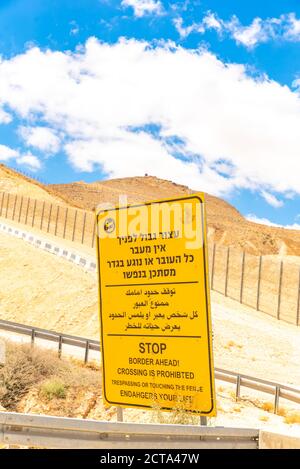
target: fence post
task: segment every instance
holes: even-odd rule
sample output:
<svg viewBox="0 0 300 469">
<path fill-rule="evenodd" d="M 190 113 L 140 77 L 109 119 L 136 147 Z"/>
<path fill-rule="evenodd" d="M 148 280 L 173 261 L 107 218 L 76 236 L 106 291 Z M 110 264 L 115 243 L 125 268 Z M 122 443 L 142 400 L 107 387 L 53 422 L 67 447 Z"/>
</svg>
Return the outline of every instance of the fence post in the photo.
<svg viewBox="0 0 300 469">
<path fill-rule="evenodd" d="M 84 242 L 85 227 L 86 223 L 86 212 L 84 212 L 83 226 L 82 231 L 82 235 L 81 244 L 85 243 Z"/>
<path fill-rule="evenodd" d="M 262 256 L 260 256 L 259 261 L 258 279 L 257 288 L 257 297 L 256 310 L 259 310 L 259 306 L 260 292 L 261 276 L 262 260 Z"/>
<path fill-rule="evenodd" d="M 241 275 L 240 292 L 240 303 L 242 303 L 243 299 L 243 292 L 244 280 L 244 276 L 245 258 L 245 251 L 243 251 L 242 258 Z"/>
<path fill-rule="evenodd" d="M 50 204 L 49 215 L 48 221 L 47 232 L 49 232 L 50 226 L 51 217 L 52 211 L 52 204 Z"/>
<path fill-rule="evenodd" d="M 17 193 L 15 196 L 13 209 L 12 220 L 14 220 L 16 207 L 17 199 Z"/>
<path fill-rule="evenodd" d="M 279 280 L 278 293 L 278 299 L 277 314 L 277 318 L 278 320 L 280 319 L 280 315 L 281 297 L 282 283 L 283 265 L 283 261 L 281 261 L 280 264 Z"/>
<path fill-rule="evenodd" d="M 68 206 L 66 209 L 65 215 L 64 226 L 63 233 L 63 237 L 65 240 L 66 228 L 67 222 L 68 210 Z"/>
<path fill-rule="evenodd" d="M 44 213 L 45 206 L 45 202 L 44 200 L 42 207 L 41 219 L 40 224 L 40 230 L 42 230 L 43 223 Z"/>
<path fill-rule="evenodd" d="M 227 248 L 226 264 L 225 281 L 225 295 L 227 298 L 228 282 L 229 265 L 230 251 L 230 247 Z"/>
<path fill-rule="evenodd" d="M 54 234 L 56 237 L 57 233 L 58 218 L 59 216 L 59 204 L 57 207 L 56 219 L 55 224 L 55 230 Z"/>
<path fill-rule="evenodd" d="M 4 194 L 5 194 L 3 191 L 2 196 L 1 203 L 0 216 L 2 215 L 3 204 L 4 200 Z"/>
<path fill-rule="evenodd" d="M 213 247 L 212 264 L 211 282 L 211 288 L 213 291 L 214 287 L 214 279 L 215 265 L 215 261 L 216 247 L 216 243 L 214 243 Z"/>
<path fill-rule="evenodd" d="M 298 293 L 297 308 L 296 325 L 299 326 L 300 314 L 300 268 L 299 266 L 299 270 L 298 287 Z"/>
<path fill-rule="evenodd" d="M 94 246 L 95 239 L 96 227 L 96 220 L 94 220 L 93 228 L 92 241 L 92 249 Z"/>
<path fill-rule="evenodd" d="M 28 213 L 29 211 L 30 197 L 28 199 L 26 211 L 25 220 L 25 225 L 27 225 Z"/>
<path fill-rule="evenodd" d="M 18 221 L 20 224 L 22 210 L 23 204 L 23 196 L 21 196 L 21 201 L 19 209 Z"/>
<path fill-rule="evenodd" d="M 35 218 L 36 208 L 37 200 L 35 199 L 33 212 L 32 223 L 32 228 L 34 225 Z"/>
<path fill-rule="evenodd" d="M 84 363 L 86 364 L 88 362 L 89 350 L 89 342 L 87 339 L 86 343 L 85 352 Z"/>
<path fill-rule="evenodd" d="M 35 331 L 36 330 L 32 329 L 31 334 L 31 347 L 35 346 L 34 345 L 35 335 Z"/>
<path fill-rule="evenodd" d="M 237 375 L 236 388 L 236 399 L 237 401 L 240 397 L 240 393 L 241 381 L 241 376 L 239 375 Z"/>
<path fill-rule="evenodd" d="M 6 211 L 5 219 L 6 217 L 7 219 L 8 211 L 9 201 L 10 193 L 8 193 L 7 196 Z"/>
<path fill-rule="evenodd" d="M 278 386 L 276 386 L 275 395 L 274 409 L 274 413 L 276 414 L 278 413 L 279 403 L 280 391 L 280 387 Z"/>
<path fill-rule="evenodd" d="M 75 235 L 75 231 L 77 216 L 77 208 L 75 211 L 74 220 L 73 229 L 72 238 L 72 242 L 74 241 Z"/>
<path fill-rule="evenodd" d="M 62 348 L 62 337 L 60 334 L 59 338 L 58 347 L 58 357 L 61 358 Z"/>
</svg>

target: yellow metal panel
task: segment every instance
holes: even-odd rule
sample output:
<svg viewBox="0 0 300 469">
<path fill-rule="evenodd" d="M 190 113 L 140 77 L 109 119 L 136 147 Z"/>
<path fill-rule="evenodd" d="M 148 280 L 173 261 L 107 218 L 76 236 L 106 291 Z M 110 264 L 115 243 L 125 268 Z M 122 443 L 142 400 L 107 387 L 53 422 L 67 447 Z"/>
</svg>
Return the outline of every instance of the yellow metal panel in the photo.
<svg viewBox="0 0 300 469">
<path fill-rule="evenodd" d="M 103 367 L 103 393 L 106 403 L 123 406 L 150 408 L 158 406 L 164 410 L 180 408 L 206 416 L 216 416 L 211 330 L 205 210 L 203 194 L 196 194 L 176 199 L 171 199 L 143 204 L 108 208 L 97 212 L 97 254 L 98 262 L 100 319 Z"/>
</svg>

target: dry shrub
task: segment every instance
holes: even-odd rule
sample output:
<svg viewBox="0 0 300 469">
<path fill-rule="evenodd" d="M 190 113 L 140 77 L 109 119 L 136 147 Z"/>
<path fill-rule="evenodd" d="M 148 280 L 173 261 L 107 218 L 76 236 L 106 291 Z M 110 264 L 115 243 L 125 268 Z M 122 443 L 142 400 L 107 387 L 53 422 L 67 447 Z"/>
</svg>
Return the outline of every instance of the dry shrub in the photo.
<svg viewBox="0 0 300 469">
<path fill-rule="evenodd" d="M 285 423 L 290 424 L 300 424 L 300 412 L 298 411 L 291 411 L 285 416 L 284 421 Z"/>
<path fill-rule="evenodd" d="M 152 406 L 153 411 L 152 418 L 152 422 L 158 422 L 161 424 L 166 424 L 199 425 L 200 416 L 193 414 L 187 410 L 179 403 L 175 406 L 173 410 L 169 412 L 166 412 L 162 410 L 159 404 L 155 403 Z"/>
<path fill-rule="evenodd" d="M 71 361 L 59 359 L 54 351 L 47 350 L 25 344 L 21 345 L 12 343 L 6 341 L 6 364 L 0 370 L 0 402 L 7 410 L 16 410 L 17 404 L 27 393 L 31 388 L 50 379 L 51 378 L 61 382 L 65 388 L 71 387 L 78 388 L 87 388 L 90 386 L 96 386 L 101 390 L 100 377 L 100 373 L 81 365 L 76 365 Z"/>
<path fill-rule="evenodd" d="M 15 410 L 16 405 L 19 401 L 33 385 L 50 376 L 58 369 L 58 359 L 50 352 L 32 348 L 28 345 L 18 345 L 7 342 L 6 355 L 6 363 L 0 370 L 0 401 L 3 406 L 10 410 Z"/>
<path fill-rule="evenodd" d="M 241 411 L 241 407 L 239 406 L 234 406 L 233 409 L 234 412 L 240 413 Z"/>
<path fill-rule="evenodd" d="M 267 416 L 263 415 L 259 417 L 259 420 L 265 422 L 269 420 L 269 416 Z"/>
<path fill-rule="evenodd" d="M 231 340 L 224 345 L 224 348 L 231 350 L 231 348 L 235 347 L 239 349 L 242 349 L 243 347 L 243 345 L 237 343 L 232 340 Z"/>
<path fill-rule="evenodd" d="M 261 406 L 257 405 L 257 407 L 259 407 L 263 410 L 269 412 L 273 412 L 274 410 L 274 404 L 272 402 L 266 401 L 264 402 L 263 402 Z"/>
</svg>

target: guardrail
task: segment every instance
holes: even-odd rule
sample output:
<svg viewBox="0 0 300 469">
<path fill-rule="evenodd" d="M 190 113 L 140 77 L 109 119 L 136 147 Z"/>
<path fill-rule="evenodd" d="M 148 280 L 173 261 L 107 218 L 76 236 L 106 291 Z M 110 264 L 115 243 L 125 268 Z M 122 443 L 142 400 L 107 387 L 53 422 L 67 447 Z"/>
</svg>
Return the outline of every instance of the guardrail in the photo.
<svg viewBox="0 0 300 469">
<path fill-rule="evenodd" d="M 275 382 L 253 377 L 247 375 L 225 370 L 220 368 L 215 368 L 215 378 L 221 381 L 235 384 L 236 388 L 235 394 L 237 401 L 241 396 L 241 388 L 243 387 L 256 390 L 274 396 L 274 414 L 278 413 L 280 398 L 300 404 L 300 389 Z M 58 355 L 61 356 L 63 344 L 79 347 L 85 350 L 84 355 L 84 363 L 87 363 L 89 359 L 89 351 L 92 350 L 100 352 L 100 342 L 96 340 L 75 336 L 53 331 L 0 319 L 0 329 L 19 334 L 31 337 L 31 344 L 34 345 L 35 339 L 39 338 L 47 341 L 56 342 L 58 345 Z M 122 420 L 122 415 L 119 416 L 120 420 Z"/>
<path fill-rule="evenodd" d="M 164 448 L 221 448 L 244 449 L 258 449 L 259 431 L 254 429 L 212 427 L 203 427 L 191 425 L 142 424 L 110 422 L 38 415 L 0 412 L 0 442 L 9 445 L 22 445 L 31 447 L 83 449 L 87 448 L 108 449 L 114 448 L 121 449 L 153 448 L 157 449 Z"/>
</svg>

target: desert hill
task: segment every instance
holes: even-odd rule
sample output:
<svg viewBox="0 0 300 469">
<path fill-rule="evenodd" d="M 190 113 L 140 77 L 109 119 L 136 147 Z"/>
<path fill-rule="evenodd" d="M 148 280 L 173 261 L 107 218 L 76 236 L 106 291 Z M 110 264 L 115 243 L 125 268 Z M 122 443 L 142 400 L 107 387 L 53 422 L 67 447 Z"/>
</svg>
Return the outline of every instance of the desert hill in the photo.
<svg viewBox="0 0 300 469">
<path fill-rule="evenodd" d="M 52 203 L 61 204 L 65 204 L 65 201 L 61 195 L 54 192 L 54 190 L 47 186 L 42 184 L 37 181 L 18 172 L 11 169 L 5 165 L 0 163 L 0 192 L 4 192 L 32 198 Z"/>
<path fill-rule="evenodd" d="M 209 240 L 227 246 L 233 246 L 253 254 L 276 254 L 300 256 L 300 232 L 296 230 L 288 230 L 281 228 L 274 228 L 247 221 L 234 207 L 220 198 L 205 194 L 207 204 L 206 208 L 207 214 Z M 79 207 L 92 210 L 99 202 L 108 202 L 117 203 L 120 195 L 127 194 L 129 203 L 160 199 L 189 194 L 195 191 L 185 186 L 151 176 L 123 178 L 102 181 L 98 181 L 93 183 L 77 182 L 70 184 L 57 184 L 49 186 L 55 193 L 59 194 L 70 203 Z"/>
<path fill-rule="evenodd" d="M 196 191 L 185 186 L 151 176 L 123 178 L 99 181 L 93 183 L 77 182 L 66 184 L 54 184 L 44 185 L 11 169 L 0 163 L 0 192 L 7 192 L 33 198 L 51 203 L 90 210 L 94 209 L 99 203 L 104 202 L 118 203 L 119 196 L 127 195 L 129 203 L 153 200 L 190 194 Z M 229 246 L 244 250 L 251 254 L 300 256 L 300 231 L 266 226 L 247 221 L 234 207 L 220 198 L 206 194 L 206 207 L 208 223 L 208 233 L 209 241 L 220 245 Z"/>
</svg>

